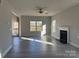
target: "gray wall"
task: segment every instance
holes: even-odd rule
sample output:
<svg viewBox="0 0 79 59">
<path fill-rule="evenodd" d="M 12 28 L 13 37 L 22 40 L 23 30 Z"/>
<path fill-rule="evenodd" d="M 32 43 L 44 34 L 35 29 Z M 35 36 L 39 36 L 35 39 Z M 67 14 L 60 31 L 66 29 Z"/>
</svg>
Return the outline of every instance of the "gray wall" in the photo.
<svg viewBox="0 0 79 59">
<path fill-rule="evenodd" d="M 58 14 L 53 17 L 52 16 L 52 21 L 55 20 L 56 20 L 56 31 L 54 35 L 52 31 L 52 36 L 55 35 L 55 37 L 59 37 L 59 27 L 61 26 L 65 26 L 65 25 L 69 26 L 70 30 L 70 42 L 72 42 L 74 44 L 79 45 L 79 37 L 78 39 L 79 33 L 79 5 L 76 6 L 62 12 Z M 52 27 L 52 29 L 53 29 L 53 28 Z"/>
<path fill-rule="evenodd" d="M 42 33 L 38 32 L 30 32 L 30 20 L 42 21 L 44 26 L 45 23 L 47 26 L 47 30 L 46 28 L 47 34 L 48 35 L 50 35 L 51 31 L 51 17 L 47 17 L 37 16 L 21 16 L 21 36 L 28 36 L 26 37 L 31 36 L 36 36 L 37 35 L 38 36 Z"/>
<path fill-rule="evenodd" d="M 8 4 L 5 0 L 2 0 L 2 3 L 0 5 L 0 53 L 2 56 L 2 58 L 5 52 L 12 44 L 11 30 L 11 10 L 10 12 L 11 9 Z"/>
</svg>

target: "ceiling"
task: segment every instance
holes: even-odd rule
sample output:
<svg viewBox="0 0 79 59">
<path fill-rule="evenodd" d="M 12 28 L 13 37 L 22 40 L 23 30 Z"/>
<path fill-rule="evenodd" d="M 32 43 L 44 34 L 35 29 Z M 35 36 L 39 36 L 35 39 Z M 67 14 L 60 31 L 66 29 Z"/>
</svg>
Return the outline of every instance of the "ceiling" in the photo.
<svg viewBox="0 0 79 59">
<path fill-rule="evenodd" d="M 79 2 L 79 0 L 7 0 L 11 6 L 15 8 L 17 14 L 20 15 L 33 15 L 38 16 L 36 15 L 40 16 L 39 15 L 45 16 L 49 16 L 54 15 L 58 13 L 63 11 L 64 10 L 74 6 L 78 4 Z M 36 12 L 35 7 L 38 7 L 36 6 L 46 7 L 46 11 L 48 11 L 48 14 L 40 14 Z"/>
</svg>

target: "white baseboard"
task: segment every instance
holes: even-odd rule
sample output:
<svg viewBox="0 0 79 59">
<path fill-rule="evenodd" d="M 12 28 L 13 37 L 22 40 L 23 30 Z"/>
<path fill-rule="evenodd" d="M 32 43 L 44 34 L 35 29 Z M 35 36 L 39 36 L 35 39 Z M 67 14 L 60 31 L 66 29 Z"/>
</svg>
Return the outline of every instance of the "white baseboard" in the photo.
<svg viewBox="0 0 79 59">
<path fill-rule="evenodd" d="M 11 50 L 12 46 L 11 44 L 4 52 L 2 55 L 2 57 L 3 59 L 5 55 Z"/>
<path fill-rule="evenodd" d="M 79 48 L 79 45 L 76 44 L 72 42 L 70 42 L 71 45 L 75 47 Z"/>
</svg>

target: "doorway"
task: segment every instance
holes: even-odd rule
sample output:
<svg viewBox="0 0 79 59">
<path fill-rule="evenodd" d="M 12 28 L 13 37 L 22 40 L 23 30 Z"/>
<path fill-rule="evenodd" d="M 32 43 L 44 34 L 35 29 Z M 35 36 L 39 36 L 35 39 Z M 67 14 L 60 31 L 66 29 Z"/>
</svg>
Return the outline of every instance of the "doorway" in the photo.
<svg viewBox="0 0 79 59">
<path fill-rule="evenodd" d="M 12 17 L 12 36 L 19 36 L 19 17 L 18 17 L 14 15 Z"/>
</svg>

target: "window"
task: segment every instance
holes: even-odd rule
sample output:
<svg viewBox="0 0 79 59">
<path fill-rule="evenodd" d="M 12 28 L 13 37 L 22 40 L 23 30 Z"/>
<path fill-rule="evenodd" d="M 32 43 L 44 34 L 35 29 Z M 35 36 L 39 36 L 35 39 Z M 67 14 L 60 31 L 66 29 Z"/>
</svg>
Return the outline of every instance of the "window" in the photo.
<svg viewBox="0 0 79 59">
<path fill-rule="evenodd" d="M 43 30 L 41 32 L 41 36 L 45 35 L 46 33 L 46 25 L 47 24 L 43 25 Z"/>
<path fill-rule="evenodd" d="M 42 29 L 42 21 L 30 21 L 30 31 L 41 31 Z"/>
<path fill-rule="evenodd" d="M 53 20 L 53 32 L 56 32 L 56 20 Z"/>
</svg>

